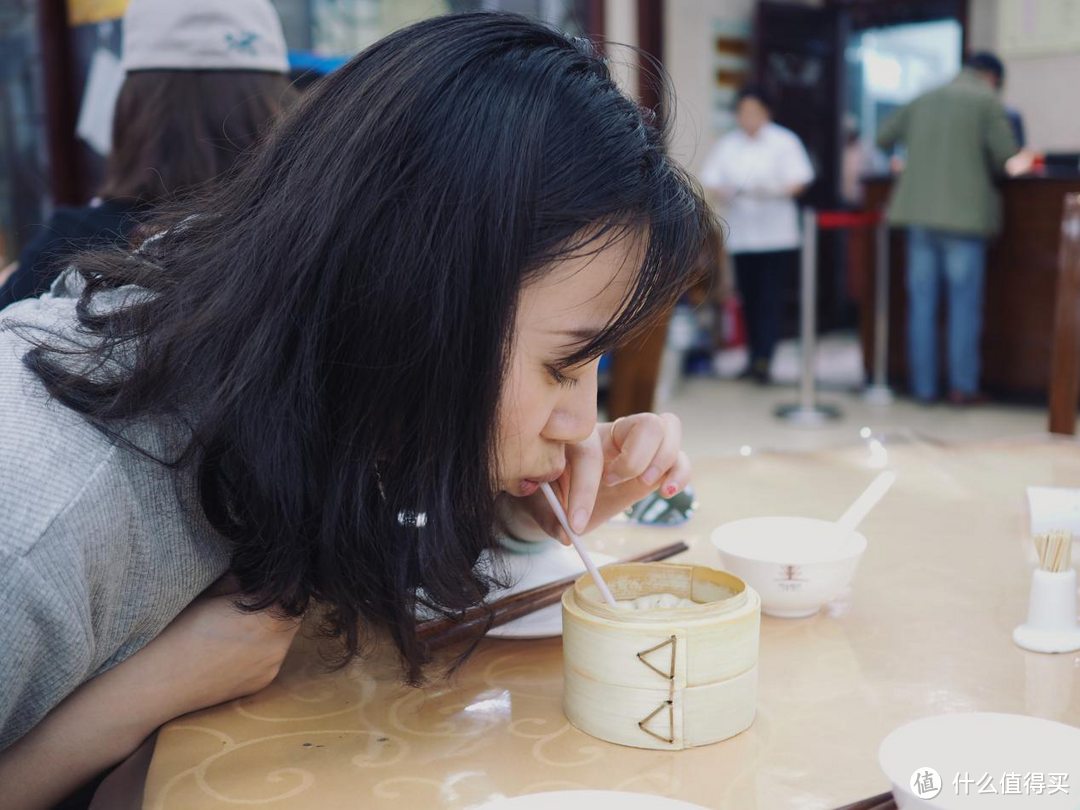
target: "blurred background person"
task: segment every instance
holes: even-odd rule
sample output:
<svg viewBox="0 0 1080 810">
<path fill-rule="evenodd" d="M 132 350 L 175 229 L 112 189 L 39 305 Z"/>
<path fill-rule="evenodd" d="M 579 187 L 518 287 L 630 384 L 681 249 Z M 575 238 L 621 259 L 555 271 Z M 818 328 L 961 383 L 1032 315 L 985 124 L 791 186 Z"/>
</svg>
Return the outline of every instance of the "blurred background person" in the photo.
<svg viewBox="0 0 1080 810">
<path fill-rule="evenodd" d="M 719 139 L 701 170 L 701 183 L 720 200 L 729 229 L 726 246 L 734 261 L 736 281 L 746 318 L 750 358 L 746 374 L 763 383 L 768 380 L 771 361 L 780 331 L 785 291 L 794 283 L 798 265 L 798 250 L 801 240 L 795 200 L 815 177 L 805 146 L 793 132 L 771 121 L 771 104 L 762 87 L 747 84 L 738 92 L 735 110 L 737 126 Z"/>
<path fill-rule="evenodd" d="M 232 166 L 238 155 L 255 143 L 270 122 L 295 95 L 288 82 L 288 57 L 278 13 L 268 0 L 185 0 L 133 0 L 125 13 L 122 66 L 126 74 L 113 114 L 112 143 L 103 184 L 90 203 L 77 207 L 59 206 L 20 252 L 0 290 L 0 307 L 42 293 L 59 273 L 66 255 L 79 249 L 125 242 L 139 222 L 147 217 L 156 203 L 195 187 L 210 184 Z"/>
<path fill-rule="evenodd" d="M 1005 74 L 1003 62 L 995 55 L 985 51 L 972 54 L 966 62 L 967 66 L 978 72 L 984 80 L 989 82 L 998 95 L 1000 101 L 1004 86 L 1004 78 Z M 1015 108 L 1007 104 L 1002 99 L 1002 104 L 1016 140 L 1018 149 L 1023 149 L 1026 144 L 1025 132 L 1022 114 Z"/>
<path fill-rule="evenodd" d="M 860 135 L 858 120 L 849 113 L 844 115 L 843 126 L 844 147 L 841 156 L 841 173 L 840 198 L 843 205 L 850 208 L 857 209 L 863 206 L 865 193 L 863 182 L 865 176 L 888 171 L 888 161 L 884 154 L 871 143 Z"/>
<path fill-rule="evenodd" d="M 939 289 L 943 280 L 948 290 L 948 349 L 949 401 L 957 405 L 979 402 L 980 347 L 987 240 L 1000 230 L 1000 203 L 994 180 L 1005 173 L 1006 163 L 1019 149 L 1012 125 L 997 94 L 1004 81 L 1004 65 L 989 52 L 971 55 L 954 81 L 923 94 L 885 121 L 878 133 L 877 144 L 885 150 L 902 143 L 907 151 L 905 166 L 897 182 L 886 214 L 892 225 L 907 228 L 908 343 L 912 393 L 920 401 L 931 402 L 938 396 L 937 331 Z"/>
</svg>

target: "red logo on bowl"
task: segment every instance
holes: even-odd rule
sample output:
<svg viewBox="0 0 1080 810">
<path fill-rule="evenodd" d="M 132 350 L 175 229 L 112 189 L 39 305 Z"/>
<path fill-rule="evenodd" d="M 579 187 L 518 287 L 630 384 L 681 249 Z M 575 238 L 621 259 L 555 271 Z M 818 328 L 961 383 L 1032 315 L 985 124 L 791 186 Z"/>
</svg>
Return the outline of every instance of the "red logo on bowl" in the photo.
<svg viewBox="0 0 1080 810">
<path fill-rule="evenodd" d="M 785 565 L 780 567 L 776 580 L 781 590 L 790 591 L 795 591 L 800 589 L 805 581 L 801 576 L 801 571 L 799 566 L 795 565 Z"/>
</svg>

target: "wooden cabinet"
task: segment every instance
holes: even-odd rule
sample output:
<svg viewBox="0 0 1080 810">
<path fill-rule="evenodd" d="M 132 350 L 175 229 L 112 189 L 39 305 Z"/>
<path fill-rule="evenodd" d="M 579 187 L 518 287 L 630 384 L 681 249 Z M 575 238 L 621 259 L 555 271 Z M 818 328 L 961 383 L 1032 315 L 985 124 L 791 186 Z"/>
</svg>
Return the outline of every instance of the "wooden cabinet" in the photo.
<svg viewBox="0 0 1080 810">
<path fill-rule="evenodd" d="M 982 349 L 983 362 L 982 387 L 993 394 L 1020 397 L 1045 396 L 1050 377 L 1052 327 L 1057 280 L 1063 203 L 1066 193 L 1080 191 L 1080 173 L 1021 177 L 1002 182 L 1004 226 L 1000 235 L 990 243 L 988 252 Z M 890 378 L 903 389 L 907 379 L 907 313 L 905 236 L 901 230 L 893 230 L 890 241 L 890 325 L 889 358 Z M 860 310 L 860 332 L 865 358 L 872 358 L 873 331 L 874 255 L 868 240 L 856 265 L 862 276 L 857 286 Z M 867 180 L 866 206 L 878 210 L 886 204 L 891 187 L 891 179 Z M 944 328 L 939 331 L 943 375 L 945 371 Z M 942 297 L 941 320 L 947 316 L 947 301 Z"/>
</svg>

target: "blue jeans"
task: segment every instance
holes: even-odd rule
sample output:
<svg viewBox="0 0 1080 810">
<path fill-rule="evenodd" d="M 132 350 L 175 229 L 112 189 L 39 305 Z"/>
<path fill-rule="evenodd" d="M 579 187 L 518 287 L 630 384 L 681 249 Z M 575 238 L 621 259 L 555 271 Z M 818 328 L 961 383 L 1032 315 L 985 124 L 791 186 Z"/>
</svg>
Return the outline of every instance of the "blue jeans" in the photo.
<svg viewBox="0 0 1080 810">
<path fill-rule="evenodd" d="M 908 232 L 908 255 L 907 278 L 909 323 L 908 332 L 912 391 L 917 398 L 929 400 L 936 396 L 938 383 L 938 349 L 937 332 L 939 292 L 943 278 L 948 292 L 948 356 L 950 388 L 960 394 L 974 394 L 978 392 L 986 244 L 984 239 L 921 227 L 909 227 Z"/>
</svg>

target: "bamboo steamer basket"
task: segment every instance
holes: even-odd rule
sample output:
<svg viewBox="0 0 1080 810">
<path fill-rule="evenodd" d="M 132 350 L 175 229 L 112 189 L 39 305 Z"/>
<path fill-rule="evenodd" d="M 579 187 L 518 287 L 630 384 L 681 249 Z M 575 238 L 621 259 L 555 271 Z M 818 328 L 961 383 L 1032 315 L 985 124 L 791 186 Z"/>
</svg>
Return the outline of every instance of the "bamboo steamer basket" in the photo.
<svg viewBox="0 0 1080 810">
<path fill-rule="evenodd" d="M 606 565 L 602 574 L 617 601 L 658 593 L 669 593 L 701 603 L 694 607 L 641 610 L 615 609 L 606 604 L 589 576 L 583 576 L 563 594 L 564 711 L 570 723 L 588 734 L 611 742 L 640 748 L 675 750 L 713 743 L 736 735 L 750 726 L 755 716 L 760 609 L 759 595 L 735 575 L 703 566 L 657 563 Z"/>
</svg>

